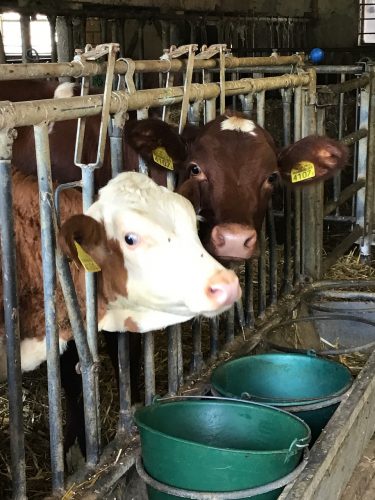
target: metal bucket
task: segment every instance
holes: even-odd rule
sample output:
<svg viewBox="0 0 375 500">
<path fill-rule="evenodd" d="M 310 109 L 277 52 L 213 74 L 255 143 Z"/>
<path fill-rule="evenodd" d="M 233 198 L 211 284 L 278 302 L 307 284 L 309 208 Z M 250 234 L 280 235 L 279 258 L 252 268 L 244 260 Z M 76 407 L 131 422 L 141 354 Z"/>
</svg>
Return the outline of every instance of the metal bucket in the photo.
<svg viewBox="0 0 375 500">
<path fill-rule="evenodd" d="M 214 398 L 194 399 L 186 400 L 165 400 L 136 411 L 135 418 L 141 436 L 143 467 L 138 461 L 138 471 L 148 484 L 149 500 L 158 500 L 182 497 L 189 498 L 256 498 L 264 500 L 272 500 L 278 498 L 285 481 L 300 462 L 304 448 L 308 446 L 311 437 L 309 428 L 304 422 L 288 413 L 260 404 Z M 276 488 L 270 491 L 267 482 Z"/>
<path fill-rule="evenodd" d="M 306 307 L 308 312 L 312 317 L 316 317 L 314 324 L 315 328 L 326 348 L 347 349 L 373 350 L 375 345 L 375 294 L 367 292 L 359 291 L 351 292 L 346 290 L 318 289 L 303 295 L 301 301 Z M 328 315 L 343 315 L 350 316 L 350 320 L 344 321 L 332 321 L 328 322 L 318 318 Z M 368 321 L 369 323 L 355 321 L 358 319 Z M 373 348 L 370 344 L 374 344 Z"/>
<path fill-rule="evenodd" d="M 312 355 L 306 355 L 290 353 L 269 353 L 249 356 L 230 361 L 218 367 L 213 373 L 211 379 L 213 393 L 225 396 L 246 399 L 284 409 L 303 419 L 310 426 L 313 442 L 317 438 L 339 404 L 347 390 L 351 387 L 353 378 L 349 370 L 342 364 Z"/>
</svg>

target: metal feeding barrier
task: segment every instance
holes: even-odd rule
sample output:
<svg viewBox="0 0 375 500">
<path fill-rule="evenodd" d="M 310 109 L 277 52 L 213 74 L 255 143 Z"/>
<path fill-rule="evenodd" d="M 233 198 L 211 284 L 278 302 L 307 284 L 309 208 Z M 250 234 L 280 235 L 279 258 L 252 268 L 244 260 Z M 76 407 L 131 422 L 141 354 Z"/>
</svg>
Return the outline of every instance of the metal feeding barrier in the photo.
<svg viewBox="0 0 375 500">
<path fill-rule="evenodd" d="M 128 450 L 121 462 L 117 459 L 97 488 L 106 491 L 134 465 L 138 450 L 134 435 L 130 394 L 129 333 L 119 334 L 119 400 L 120 412 L 117 436 L 105 453 L 101 453 L 98 384 L 98 362 L 94 283 L 87 284 L 86 328 L 81 315 L 68 264 L 56 244 L 58 222 L 55 208 L 48 138 L 48 122 L 79 118 L 75 163 L 82 169 L 83 209 L 90 205 L 94 197 L 93 170 L 102 164 L 107 124 L 110 137 L 113 176 L 122 170 L 122 133 L 128 111 L 136 110 L 138 118 L 147 117 L 149 108 L 162 108 L 181 103 L 181 115 L 196 123 L 213 120 L 218 106 L 223 111 L 225 99 L 233 98 L 232 103 L 251 117 L 256 107 L 256 122 L 266 127 L 266 91 L 281 91 L 283 118 L 282 142 L 286 145 L 307 135 L 324 132 L 324 116 L 316 86 L 315 68 L 304 68 L 302 55 L 260 58 L 237 58 L 225 53 L 225 47 L 206 48 L 194 56 L 196 49 L 193 44 L 181 52 L 188 54 L 188 59 L 174 58 L 171 51 L 160 61 L 115 60 L 116 44 L 108 44 L 92 54 L 79 54 L 72 63 L 0 65 L 0 78 L 4 80 L 60 76 L 82 77 L 81 97 L 40 100 L 37 107 L 33 102 L 2 102 L 0 108 L 0 212 L 5 326 L 7 343 L 11 452 L 11 465 L 13 498 L 26 498 L 25 451 L 23 433 L 19 335 L 15 245 L 13 231 L 11 165 L 14 128 L 34 125 L 41 206 L 42 244 L 47 346 L 52 485 L 53 494 L 62 494 L 69 482 L 65 479 L 62 438 L 62 417 L 58 338 L 54 295 L 57 274 L 61 284 L 79 355 L 82 374 L 86 432 L 87 464 L 75 477 L 83 478 L 106 460 L 110 449 Z M 202 345 L 202 320 L 192 321 L 191 368 L 188 374 L 184 371 L 181 326 L 168 328 L 168 395 L 175 395 L 191 389 L 190 383 L 231 344 L 240 343 L 256 322 L 271 324 L 265 313 L 277 305 L 280 294 L 290 292 L 306 278 L 318 279 L 322 272 L 323 215 L 328 215 L 351 196 L 356 196 L 353 229 L 342 244 L 326 259 L 329 263 L 359 238 L 363 238 L 362 248 L 368 249 L 372 238 L 374 187 L 374 89 L 372 68 L 350 67 L 349 71 L 361 76 L 327 89 L 331 96 L 358 88 L 361 100 L 355 131 L 344 138 L 341 124 L 339 138 L 348 144 L 356 144 L 353 184 L 341 191 L 339 181 L 335 183 L 334 199 L 323 206 L 323 186 L 298 188 L 293 193 L 286 188 L 283 200 L 284 236 L 283 265 L 280 278 L 280 248 L 277 244 L 274 215 L 271 204 L 259 240 L 260 252 L 256 268 L 253 261 L 246 262 L 243 275 L 244 297 L 224 318 L 210 320 L 209 355 L 204 357 Z M 81 159 L 85 118 L 102 113 L 98 158 L 95 165 L 83 165 Z M 143 335 L 145 391 L 145 404 L 151 404 L 156 392 L 155 355 L 155 337 L 151 331 Z M 133 79 L 134 72 L 146 73 L 186 72 L 184 86 L 171 86 L 171 74 L 164 88 L 136 90 Z M 104 95 L 87 95 L 87 76 L 107 74 Z M 345 67 L 329 67 L 326 72 L 346 73 Z M 120 75 L 118 89 L 111 91 L 114 75 Z M 264 77 L 269 73 L 286 68 L 287 74 Z M 343 99 L 339 104 L 340 125 L 343 119 Z M 108 62 L 97 62 L 96 57 L 108 55 Z M 203 83 L 192 83 L 194 73 Z M 216 70 L 220 73 L 219 82 L 214 82 Z M 147 170 L 141 163 L 140 170 L 147 174 Z M 243 73 L 245 78 L 231 79 Z M 282 320 L 275 316 L 270 322 Z"/>
</svg>

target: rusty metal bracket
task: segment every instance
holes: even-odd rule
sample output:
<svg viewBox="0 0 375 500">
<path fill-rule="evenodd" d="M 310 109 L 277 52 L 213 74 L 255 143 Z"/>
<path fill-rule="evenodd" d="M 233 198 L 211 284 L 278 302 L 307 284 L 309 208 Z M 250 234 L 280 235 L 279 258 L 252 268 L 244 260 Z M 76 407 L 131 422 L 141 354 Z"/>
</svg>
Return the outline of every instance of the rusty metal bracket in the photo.
<svg viewBox="0 0 375 500">
<path fill-rule="evenodd" d="M 223 114 L 225 111 L 225 57 L 232 57 L 232 53 L 227 49 L 227 44 L 214 44 L 210 46 L 203 45 L 200 53 L 196 55 L 196 59 L 203 59 L 207 60 L 213 57 L 217 54 L 219 54 L 220 81 L 220 114 Z M 204 70 L 202 70 L 203 82 L 204 80 Z"/>
</svg>

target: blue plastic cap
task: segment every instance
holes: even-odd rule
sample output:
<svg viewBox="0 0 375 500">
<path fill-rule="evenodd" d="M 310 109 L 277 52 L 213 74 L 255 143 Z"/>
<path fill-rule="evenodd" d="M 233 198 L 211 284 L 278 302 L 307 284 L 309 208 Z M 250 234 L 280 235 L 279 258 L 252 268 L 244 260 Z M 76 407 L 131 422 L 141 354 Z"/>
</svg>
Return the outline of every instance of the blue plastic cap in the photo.
<svg viewBox="0 0 375 500">
<path fill-rule="evenodd" d="M 310 61 L 314 64 L 318 64 L 322 62 L 325 56 L 325 54 L 323 50 L 319 48 L 313 48 L 310 53 L 309 56 Z"/>
</svg>

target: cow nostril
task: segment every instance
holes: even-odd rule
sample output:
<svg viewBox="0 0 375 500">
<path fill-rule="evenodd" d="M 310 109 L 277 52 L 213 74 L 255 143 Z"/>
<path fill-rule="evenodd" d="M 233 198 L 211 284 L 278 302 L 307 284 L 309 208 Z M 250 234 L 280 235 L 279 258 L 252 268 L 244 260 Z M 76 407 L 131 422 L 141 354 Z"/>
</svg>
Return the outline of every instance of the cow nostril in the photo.
<svg viewBox="0 0 375 500">
<path fill-rule="evenodd" d="M 249 248 L 253 246 L 256 242 L 257 236 L 255 231 L 254 233 L 249 236 L 245 241 L 244 243 L 244 247 Z"/>
<path fill-rule="evenodd" d="M 216 227 L 213 228 L 211 236 L 212 240 L 217 247 L 222 247 L 224 246 L 226 242 L 225 235 L 221 232 L 220 228 L 216 226 Z"/>
</svg>

